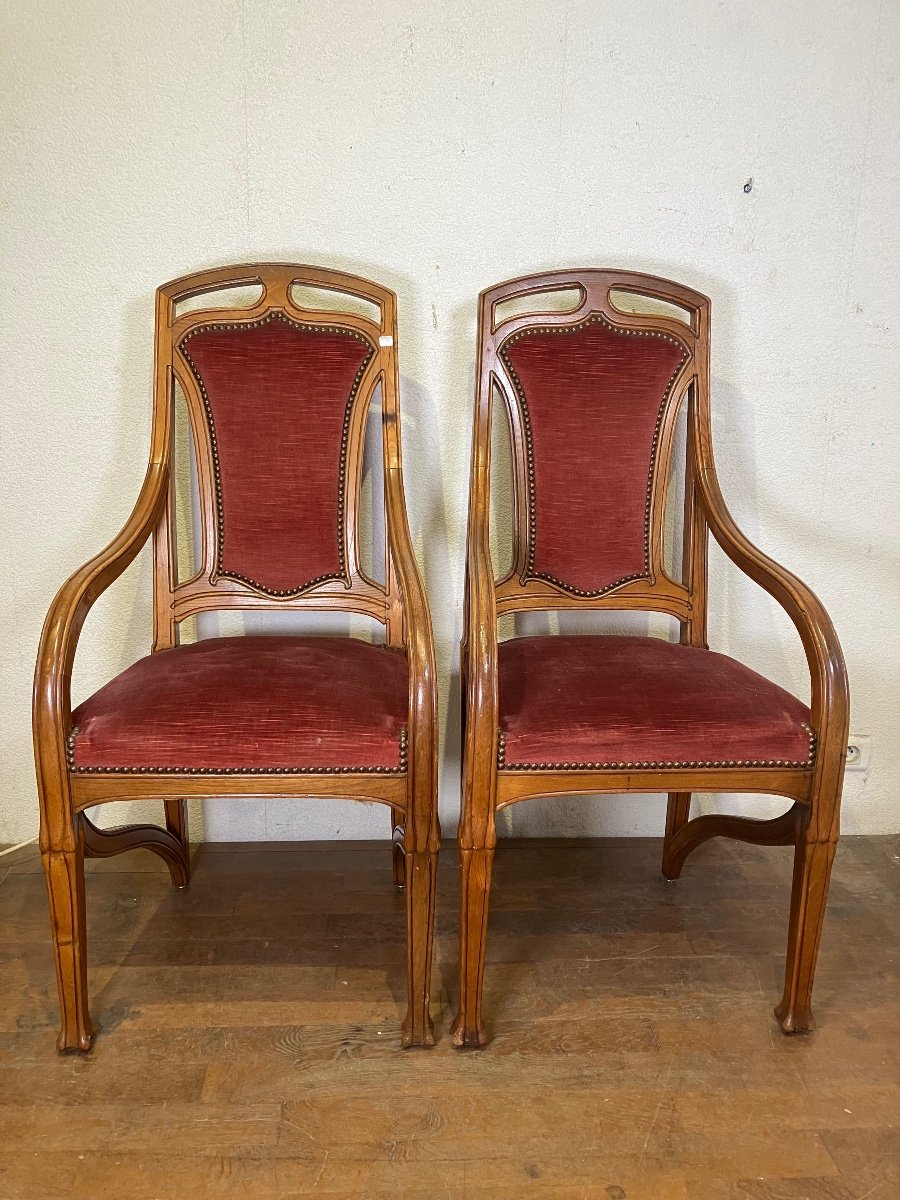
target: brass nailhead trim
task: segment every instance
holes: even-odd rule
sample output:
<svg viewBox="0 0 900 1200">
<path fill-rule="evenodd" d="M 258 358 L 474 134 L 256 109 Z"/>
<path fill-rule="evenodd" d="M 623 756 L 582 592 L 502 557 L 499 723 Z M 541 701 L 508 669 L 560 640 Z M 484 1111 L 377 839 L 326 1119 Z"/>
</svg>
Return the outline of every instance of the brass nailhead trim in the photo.
<svg viewBox="0 0 900 1200">
<path fill-rule="evenodd" d="M 498 769 L 512 771 L 606 771 L 677 769 L 779 768 L 806 769 L 814 764 L 816 752 L 816 734 L 809 724 L 804 723 L 803 727 L 807 732 L 809 744 L 808 758 L 804 761 L 776 760 L 720 760 L 608 762 L 557 762 L 535 763 L 506 763 L 506 735 L 504 731 L 500 732 L 498 742 Z"/>
<path fill-rule="evenodd" d="M 623 328 L 608 321 L 603 314 L 592 314 L 580 322 L 569 325 L 533 326 L 514 333 L 506 340 L 498 351 L 516 391 L 521 407 L 526 447 L 526 460 L 528 480 L 528 545 L 525 571 L 519 579 L 523 585 L 527 579 L 544 580 L 575 596 L 590 598 L 601 596 L 629 582 L 649 577 L 652 489 L 659 438 L 663 418 L 675 381 L 688 358 L 688 352 L 678 339 L 661 331 Z M 682 351 L 682 356 L 665 389 L 658 411 L 652 440 L 644 514 L 644 572 L 624 576 L 597 590 L 579 589 L 551 575 L 534 571 L 536 519 L 535 473 L 532 428 L 524 388 L 508 356 L 508 348 L 523 338 L 536 334 L 573 334 L 593 324 L 601 324 L 617 335 L 655 338 L 668 342 Z"/>
<path fill-rule="evenodd" d="M 246 584 L 267 595 L 279 598 L 293 597 L 328 580 L 339 580 L 349 587 L 351 582 L 347 568 L 345 550 L 345 523 L 346 465 L 350 424 L 353 407 L 363 376 L 376 351 L 371 342 L 358 331 L 339 326 L 304 324 L 293 320 L 280 311 L 274 311 L 256 321 L 206 324 L 189 331 L 177 345 L 187 363 L 200 390 L 206 417 L 213 463 L 217 534 L 214 568 L 209 581 L 215 583 L 218 578 L 227 578 Z M 225 538 L 223 497 L 218 450 L 212 409 L 202 377 L 185 345 L 190 339 L 203 332 L 233 331 L 259 328 L 275 320 L 281 321 L 293 328 L 305 332 L 340 334 L 362 342 L 369 351 L 355 375 L 345 410 L 341 438 L 338 496 L 338 550 L 341 572 L 321 575 L 289 589 L 272 589 L 240 573 L 221 570 L 221 563 Z"/>
<path fill-rule="evenodd" d="M 79 730 L 74 727 L 66 741 L 66 760 L 70 772 L 76 774 L 128 774 L 217 775 L 297 775 L 364 774 L 397 775 L 406 773 L 408 765 L 408 732 L 406 728 L 401 729 L 398 742 L 399 762 L 397 767 L 360 766 L 342 767 L 329 766 L 319 767 L 277 767 L 233 768 L 133 766 L 104 766 L 78 767 L 75 762 L 75 741 Z"/>
</svg>

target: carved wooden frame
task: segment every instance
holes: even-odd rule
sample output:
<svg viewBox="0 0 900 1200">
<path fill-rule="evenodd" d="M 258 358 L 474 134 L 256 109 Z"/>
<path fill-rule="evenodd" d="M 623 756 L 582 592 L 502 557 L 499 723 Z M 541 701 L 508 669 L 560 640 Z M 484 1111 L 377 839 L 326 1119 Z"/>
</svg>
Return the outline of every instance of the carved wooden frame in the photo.
<svg viewBox="0 0 900 1200">
<path fill-rule="evenodd" d="M 456 1046 L 484 1046 L 482 991 L 497 809 L 538 796 L 665 791 L 669 797 L 662 869 L 666 879 L 677 879 L 689 852 L 713 836 L 725 836 L 760 844 L 794 844 L 795 860 L 784 993 L 775 1015 L 785 1033 L 812 1029 L 811 994 L 831 867 L 839 832 L 839 804 L 849 719 L 846 669 L 837 636 L 823 605 L 803 583 L 752 545 L 736 526 L 723 501 L 713 459 L 709 391 L 709 299 L 684 285 L 636 272 L 587 269 L 558 271 L 511 280 L 481 293 L 461 663 L 463 724 L 462 809 L 458 834 L 461 854 L 460 993 L 452 1040 Z M 654 610 L 678 619 L 682 644 L 707 648 L 707 549 L 709 532 L 732 561 L 780 603 L 798 630 L 811 674 L 810 758 L 805 764 L 747 763 L 561 763 L 508 766 L 502 756 L 497 677 L 498 617 L 511 612 L 556 609 Z M 530 486 L 526 413 L 502 352 L 511 337 L 531 329 L 567 328 L 596 318 L 630 333 L 676 339 L 686 352 L 663 405 L 648 490 L 648 569 L 645 575 L 587 596 L 529 572 Z M 489 534 L 492 409 L 496 394 L 506 406 L 511 438 L 514 522 L 512 567 L 501 579 L 494 579 Z M 682 580 L 671 579 L 662 561 L 665 507 L 676 420 L 681 403 L 687 403 L 687 423 Z M 690 817 L 691 794 L 696 791 L 771 793 L 793 801 L 786 813 L 770 822 L 723 816 Z M 686 318 L 623 309 L 614 302 L 618 292 L 676 307 Z M 578 301 L 566 311 L 540 311 L 542 294 L 572 289 Z M 506 302 L 533 299 L 536 311 L 504 317 L 498 310 Z"/>
<path fill-rule="evenodd" d="M 436 870 L 440 836 L 436 796 L 437 763 L 436 684 L 430 615 L 409 532 L 403 485 L 398 386 L 396 297 L 389 289 L 356 276 L 315 267 L 267 263 L 228 267 L 185 276 L 157 289 L 153 416 L 149 465 L 137 503 L 125 526 L 108 547 L 73 574 L 58 592 L 45 621 L 36 668 L 33 709 L 34 741 L 41 814 L 40 845 L 48 887 L 61 1016 L 58 1050 L 89 1050 L 97 1029 L 89 1014 L 87 1001 L 84 859 L 142 846 L 163 856 L 178 887 L 188 883 L 187 796 L 289 796 L 338 797 L 383 803 L 391 809 L 393 881 L 406 887 L 408 1009 L 402 1029 L 402 1045 L 433 1045 L 430 992 Z M 72 770 L 66 752 L 72 728 L 70 678 L 79 635 L 93 602 L 123 572 L 152 534 L 154 609 L 153 652 L 178 645 L 179 625 L 189 616 L 214 609 L 335 610 L 366 614 L 385 625 L 387 645 L 404 648 L 410 668 L 408 721 L 398 769 L 382 773 L 323 768 L 306 772 L 83 772 Z M 373 348 L 346 411 L 341 528 L 346 578 L 311 581 L 289 596 L 275 596 L 248 582 L 216 574 L 215 464 L 199 386 L 178 346 L 196 327 L 256 322 L 277 314 L 299 325 L 332 327 L 363 339 Z M 358 561 L 358 529 L 364 429 L 370 400 L 381 384 L 387 581 L 382 585 L 367 577 Z M 201 510 L 201 566 L 189 581 L 178 581 L 175 539 L 173 445 L 175 381 L 186 397 L 195 446 Z M 103 832 L 89 821 L 84 810 L 102 802 L 155 797 L 165 801 L 166 829 L 141 825 Z M 304 308 L 291 297 L 294 284 L 369 301 L 381 314 L 377 321 L 350 312 Z M 256 285 L 262 289 L 258 301 L 244 308 L 209 308 L 179 313 L 179 305 L 207 293 Z"/>
</svg>

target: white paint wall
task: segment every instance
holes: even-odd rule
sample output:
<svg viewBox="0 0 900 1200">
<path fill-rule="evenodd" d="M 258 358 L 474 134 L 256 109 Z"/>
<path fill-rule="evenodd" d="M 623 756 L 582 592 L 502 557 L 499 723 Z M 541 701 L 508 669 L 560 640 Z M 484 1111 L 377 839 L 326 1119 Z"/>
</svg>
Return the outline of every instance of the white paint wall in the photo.
<svg viewBox="0 0 900 1200">
<path fill-rule="evenodd" d="M 844 828 L 852 833 L 900 829 L 900 570 L 897 272 L 900 9 L 892 0 L 612 2 L 557 0 L 445 4 L 227 0 L 8 2 L 2 10 L 2 231 L 3 561 L 0 842 L 30 837 L 37 825 L 28 718 L 31 672 L 43 614 L 62 577 L 110 538 L 130 509 L 143 473 L 148 439 L 153 287 L 190 269 L 255 258 L 318 262 L 369 275 L 396 288 L 400 299 L 405 449 L 414 536 L 430 592 L 439 647 L 447 749 L 442 808 L 451 833 L 457 806 L 456 643 L 459 635 L 476 299 L 479 288 L 516 274 L 567 264 L 618 265 L 672 276 L 713 297 L 715 430 L 725 495 L 752 537 L 809 581 L 830 608 L 847 652 L 853 692 L 853 730 L 874 735 L 872 770 L 847 779 Z M 804 693 L 806 672 L 797 640 L 766 598 L 715 560 L 711 641 Z M 148 649 L 150 566 L 145 556 L 98 605 L 86 628 L 75 679 L 80 697 Z M 205 837 L 365 837 L 387 833 L 384 810 L 341 805 L 250 803 L 210 806 Z M 662 799 L 533 803 L 512 814 L 517 833 L 661 832 Z"/>
</svg>

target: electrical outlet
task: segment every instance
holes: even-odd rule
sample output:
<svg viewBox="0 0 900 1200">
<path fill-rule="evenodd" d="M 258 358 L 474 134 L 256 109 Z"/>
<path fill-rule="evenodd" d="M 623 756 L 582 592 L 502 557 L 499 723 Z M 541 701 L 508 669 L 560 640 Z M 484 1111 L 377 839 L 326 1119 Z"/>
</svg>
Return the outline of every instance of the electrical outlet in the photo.
<svg viewBox="0 0 900 1200">
<path fill-rule="evenodd" d="M 872 739 L 870 735 L 858 734 L 849 734 L 846 764 L 846 771 L 866 771 L 870 764 L 872 745 Z"/>
</svg>

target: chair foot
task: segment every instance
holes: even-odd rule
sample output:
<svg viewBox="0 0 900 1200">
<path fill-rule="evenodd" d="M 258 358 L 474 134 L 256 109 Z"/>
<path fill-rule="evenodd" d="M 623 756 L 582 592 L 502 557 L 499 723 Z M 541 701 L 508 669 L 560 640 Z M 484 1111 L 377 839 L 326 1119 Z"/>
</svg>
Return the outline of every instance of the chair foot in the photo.
<svg viewBox="0 0 900 1200">
<path fill-rule="evenodd" d="M 427 1021 L 417 1022 L 412 1016 L 408 1015 L 403 1022 L 401 1030 L 401 1045 L 402 1049 L 419 1048 L 429 1048 L 437 1044 L 432 1020 L 429 1014 Z"/>
<path fill-rule="evenodd" d="M 77 1028 L 73 1030 L 64 1027 L 56 1038 L 56 1049 L 59 1054 L 75 1053 L 88 1054 L 92 1049 L 100 1028 L 99 1024 L 94 1024 L 87 1028 Z"/>
<path fill-rule="evenodd" d="M 74 849 L 44 851 L 42 855 L 49 900 L 52 938 L 57 979 L 61 1025 L 56 1044 L 58 1052 L 75 1051 L 85 1053 L 90 1050 L 98 1029 L 92 1020 L 88 1008 L 84 866 L 84 849 L 81 831 L 76 823 Z"/>
<path fill-rule="evenodd" d="M 458 1048 L 469 1047 L 482 1048 L 487 1042 L 482 1020 L 482 1000 L 490 890 L 494 855 L 494 846 L 461 850 L 461 898 L 459 1010 L 452 1027 L 453 1045 Z"/>
<path fill-rule="evenodd" d="M 484 1029 L 476 1026 L 472 1027 L 466 1027 L 462 1014 L 458 1014 L 451 1026 L 452 1046 L 457 1049 L 482 1049 L 487 1043 L 487 1038 Z"/>
<path fill-rule="evenodd" d="M 774 1015 L 784 1034 L 789 1035 L 808 1033 L 814 1031 L 816 1026 L 809 1004 L 804 1008 L 790 1009 L 782 1002 L 774 1009 Z"/>
<path fill-rule="evenodd" d="M 401 1045 L 405 1048 L 416 1046 L 429 1047 L 435 1045 L 435 1033 L 430 1011 L 430 993 L 437 865 L 438 855 L 436 851 L 415 851 L 407 848 L 404 858 L 406 877 L 407 911 L 407 972 L 408 1010 L 402 1026 Z"/>
</svg>

